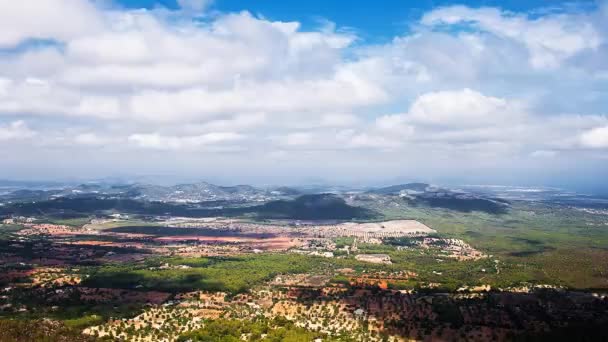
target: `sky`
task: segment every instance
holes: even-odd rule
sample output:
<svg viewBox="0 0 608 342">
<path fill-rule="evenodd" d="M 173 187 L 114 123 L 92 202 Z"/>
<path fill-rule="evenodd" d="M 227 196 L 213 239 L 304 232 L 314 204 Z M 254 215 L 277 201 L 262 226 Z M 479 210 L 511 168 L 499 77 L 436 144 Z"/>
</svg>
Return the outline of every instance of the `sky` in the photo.
<svg viewBox="0 0 608 342">
<path fill-rule="evenodd" d="M 177 179 L 202 179 L 227 184 L 297 184 L 323 181 L 344 184 L 375 184 L 406 181 L 426 181 L 439 184 L 491 184 L 555 186 L 592 192 L 608 192 L 608 23 L 608 1 L 443 1 L 378 0 L 374 1 L 160 0 L 0 0 L 0 179 L 42 179 L 65 180 L 123 176 L 156 176 Z"/>
</svg>

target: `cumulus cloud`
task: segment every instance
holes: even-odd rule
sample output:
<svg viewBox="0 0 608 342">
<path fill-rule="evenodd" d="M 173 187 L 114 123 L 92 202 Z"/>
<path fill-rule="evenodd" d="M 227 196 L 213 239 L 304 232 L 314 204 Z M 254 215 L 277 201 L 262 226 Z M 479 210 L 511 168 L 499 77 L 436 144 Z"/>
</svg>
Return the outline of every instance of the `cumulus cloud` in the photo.
<svg viewBox="0 0 608 342">
<path fill-rule="evenodd" d="M 443 91 L 427 93 L 422 95 L 415 100 L 409 110 L 408 117 L 414 122 L 418 122 L 424 124 L 450 126 L 474 126 L 494 124 L 508 120 L 516 120 L 521 114 L 520 110 L 516 104 L 511 103 L 504 99 L 485 95 L 471 89 L 465 88 L 466 89 L 455 91 Z"/>
<path fill-rule="evenodd" d="M 126 160 L 140 161 L 156 154 L 153 150 L 204 156 L 209 151 L 239 152 L 241 163 L 271 156 L 296 165 L 325 165 L 333 163 L 347 171 L 370 168 L 369 158 L 380 164 L 399 164 L 382 170 L 406 170 L 406 165 L 425 165 L 429 156 L 457 165 L 484 157 L 506 161 L 529 161 L 543 157 L 547 161 L 604 156 L 606 144 L 606 77 L 608 73 L 607 22 L 606 6 L 581 10 L 574 7 L 528 13 L 485 7 L 448 6 L 427 11 L 404 33 L 383 44 L 373 44 L 328 21 L 313 29 L 299 23 L 265 19 L 245 11 L 235 13 L 207 12 L 210 0 L 179 0 L 180 9 L 124 9 L 105 2 L 82 0 L 40 0 L 34 8 L 23 2 L 0 2 L 0 118 L 11 123 L 0 126 L 0 140 L 21 139 L 20 144 L 42 152 L 47 146 L 68 151 L 73 143 L 82 150 L 110 146 Z M 588 153 L 575 154 L 581 150 L 595 150 Z M 28 129 L 25 120 L 37 130 Z"/>
<path fill-rule="evenodd" d="M 574 14 L 570 15 L 560 14 L 552 14 L 533 19 L 524 14 L 517 14 L 494 8 L 471 8 L 464 6 L 452 6 L 434 10 L 425 14 L 421 21 L 423 24 L 431 26 L 442 25 L 471 24 L 477 29 L 502 37 L 509 39 L 516 43 L 523 44 L 529 51 L 530 64 L 536 68 L 555 68 L 565 59 L 587 49 L 597 49 L 603 41 L 600 34 L 589 21 L 587 15 Z"/>
<path fill-rule="evenodd" d="M 108 118 L 116 118 L 121 116 L 119 100 L 114 97 L 103 95 L 90 94 L 84 95 L 77 90 L 63 87 L 51 81 L 35 78 L 27 78 L 23 80 L 15 80 L 0 77 L 0 113 L 11 114 L 31 114 L 77 116 Z"/>
<path fill-rule="evenodd" d="M 395 139 L 408 140 L 446 141 L 446 142 L 490 140 L 500 140 L 505 129 L 517 128 L 528 115 L 521 104 L 511 100 L 485 95 L 477 91 L 466 88 L 461 90 L 453 90 L 423 93 L 413 101 L 406 113 L 378 116 L 370 130 L 384 137 L 389 136 Z"/>
<path fill-rule="evenodd" d="M 53 65 L 48 67 L 38 66 L 45 61 L 31 58 L 27 54 L 11 56 L 4 69 L 13 77 L 2 80 L 4 90 L 0 99 L 0 112 L 35 113 L 70 115 L 84 115 L 125 120 L 149 120 L 161 122 L 205 121 L 236 112 L 274 112 L 348 109 L 383 102 L 388 97 L 381 87 L 352 70 L 340 58 L 339 50 L 347 47 L 354 40 L 354 36 L 327 29 L 316 32 L 301 31 L 299 23 L 273 22 L 256 18 L 246 12 L 221 16 L 209 26 L 202 26 L 187 17 L 174 21 L 147 11 L 105 11 L 93 8 L 103 25 L 102 29 L 72 37 L 49 32 L 49 38 L 58 40 L 65 45 L 65 49 L 54 46 L 32 52 L 53 56 Z M 23 80 L 33 78 L 39 81 L 35 84 Z M 39 99 L 34 103 L 29 100 L 33 95 Z M 40 75 L 31 75 L 34 70 L 41 70 Z"/>
<path fill-rule="evenodd" d="M 608 126 L 600 127 L 594 128 L 583 133 L 580 137 L 581 144 L 586 147 L 593 148 L 608 148 Z"/>
<path fill-rule="evenodd" d="M 386 98 L 382 90 L 366 82 L 355 75 L 338 73 L 333 79 L 315 81 L 254 83 L 243 84 L 228 90 L 213 92 L 203 88 L 192 88 L 175 92 L 147 91 L 133 96 L 129 102 L 130 113 L 137 119 L 147 120 L 164 121 L 208 119 L 221 114 L 250 111 L 255 112 L 282 112 L 315 111 L 327 110 L 369 105 L 380 102 Z"/>
<path fill-rule="evenodd" d="M 415 127 L 408 122 L 408 116 L 403 114 L 393 114 L 391 115 L 387 115 L 381 116 L 376 119 L 375 125 L 378 130 L 385 133 L 390 132 L 402 135 L 410 135 L 414 133 Z"/>
<path fill-rule="evenodd" d="M 11 48 L 28 39 L 51 40 L 67 40 L 90 34 L 101 30 L 103 25 L 103 19 L 99 16 L 99 12 L 91 2 L 80 0 L 39 0 L 34 4 L 27 1 L 11 1 L 3 0 L 0 4 L 0 48 Z"/>
</svg>

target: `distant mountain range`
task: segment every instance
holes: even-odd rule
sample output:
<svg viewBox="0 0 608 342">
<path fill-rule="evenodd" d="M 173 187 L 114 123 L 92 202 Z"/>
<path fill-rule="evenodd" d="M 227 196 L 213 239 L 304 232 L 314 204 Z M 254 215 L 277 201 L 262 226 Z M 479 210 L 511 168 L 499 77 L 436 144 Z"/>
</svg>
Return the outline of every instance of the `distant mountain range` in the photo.
<svg viewBox="0 0 608 342">
<path fill-rule="evenodd" d="M 158 202 L 183 204 L 209 202 L 219 202 L 223 201 L 249 203 L 267 203 L 273 201 L 294 199 L 299 196 L 307 194 L 324 193 L 333 193 L 337 195 L 349 193 L 347 189 L 338 192 L 335 188 L 321 189 L 315 189 L 315 193 L 311 193 L 310 189 L 303 190 L 289 187 L 259 188 L 248 185 L 224 186 L 216 185 L 205 182 L 168 186 L 145 184 L 127 184 L 89 183 L 72 186 L 66 186 L 49 189 L 31 189 L 25 188 L 7 192 L 0 194 L 0 200 L 10 202 L 44 201 L 62 198 L 72 199 L 93 197 L 107 199 L 126 199 L 150 202 Z M 498 211 L 509 202 L 489 198 L 478 193 L 468 192 L 457 192 L 424 183 L 407 183 L 369 190 L 362 193 L 367 195 L 398 196 L 413 203 L 419 203 L 423 202 L 431 206 L 448 206 L 454 209 L 463 208 L 467 210 L 476 210 L 480 208 L 487 208 L 491 211 Z M 19 183 L 13 184 L 18 187 Z"/>
<path fill-rule="evenodd" d="M 257 219 L 287 219 L 310 220 L 340 220 L 367 219 L 378 217 L 378 213 L 366 208 L 348 205 L 343 198 L 333 194 L 317 194 L 313 195 L 303 195 L 293 199 L 273 200 L 261 204 L 237 205 L 233 202 L 211 202 L 217 205 L 203 205 L 210 202 L 194 204 L 146 201 L 124 198 L 112 198 L 101 196 L 92 196 L 76 198 L 62 197 L 50 200 L 26 202 L 18 202 L 0 206 L 0 218 L 15 216 L 48 216 L 66 218 L 86 217 L 92 214 L 102 216 L 115 212 L 139 215 L 151 216 L 214 217 L 220 216 L 229 217 L 249 217 Z"/>
<path fill-rule="evenodd" d="M 450 189 L 421 182 L 400 184 L 369 189 L 351 188 L 334 186 L 294 187 L 279 186 L 266 188 L 247 185 L 224 186 L 203 182 L 167 186 L 140 183 L 124 184 L 103 181 L 72 185 L 68 183 L 4 181 L 0 180 L 0 204 L 49 201 L 59 199 L 81 199 L 85 198 L 129 200 L 145 202 L 158 202 L 172 204 L 191 204 L 207 207 L 232 205 L 243 206 L 258 206 L 277 201 L 294 200 L 303 195 L 332 194 L 344 198 L 353 195 L 373 201 L 378 195 L 403 201 L 413 206 L 423 206 L 443 208 L 464 212 L 477 211 L 492 213 L 501 213 L 508 210 L 512 201 L 536 201 L 556 203 L 567 205 L 605 208 L 608 204 L 608 199 L 595 196 L 583 195 L 552 188 L 531 188 L 496 186 L 464 186 L 458 189 Z"/>
<path fill-rule="evenodd" d="M 393 185 L 391 186 L 370 190 L 366 192 L 372 194 L 392 195 L 396 195 L 404 193 L 424 192 L 434 187 L 430 185 L 425 183 L 408 183 L 406 184 Z"/>
<path fill-rule="evenodd" d="M 366 194 L 374 195 L 393 196 L 397 196 L 412 205 L 421 206 L 421 205 L 448 209 L 464 212 L 479 211 L 495 214 L 504 213 L 508 209 L 510 202 L 503 199 L 490 197 L 474 193 L 460 191 L 456 191 L 439 187 L 424 183 L 409 183 L 407 184 L 394 185 L 382 188 L 367 191 Z"/>
<path fill-rule="evenodd" d="M 182 184 L 171 186 L 165 186 L 145 184 L 112 185 L 104 184 L 83 184 L 76 186 L 44 190 L 36 189 L 22 189 L 6 192 L 0 195 L 0 199 L 6 201 L 34 201 L 49 200 L 59 198 L 74 198 L 94 196 L 108 198 L 117 198 L 174 203 L 194 203 L 212 201 L 266 202 L 277 199 L 291 198 L 301 194 L 297 189 L 282 187 L 263 189 L 248 185 L 220 186 L 204 182 L 190 184 Z"/>
<path fill-rule="evenodd" d="M 126 193 L 131 198 L 152 201 L 172 202 L 181 203 L 193 203 L 207 201 L 227 200 L 238 201 L 248 201 L 261 202 L 270 200 L 275 197 L 268 191 L 247 185 L 227 186 L 218 186 L 204 182 L 192 184 L 183 184 L 172 186 L 137 185 L 129 186 Z"/>
</svg>

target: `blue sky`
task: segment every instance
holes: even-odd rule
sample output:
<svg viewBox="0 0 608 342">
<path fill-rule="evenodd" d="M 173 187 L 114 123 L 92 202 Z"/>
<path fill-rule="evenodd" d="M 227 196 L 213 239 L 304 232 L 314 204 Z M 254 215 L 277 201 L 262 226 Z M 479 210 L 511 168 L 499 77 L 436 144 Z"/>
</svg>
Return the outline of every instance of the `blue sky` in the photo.
<svg viewBox="0 0 608 342">
<path fill-rule="evenodd" d="M 292 0 L 286 1 L 254 0 L 247 1 L 235 0 L 215 0 L 209 7 L 220 12 L 235 12 L 246 10 L 272 20 L 289 21 L 299 21 L 306 27 L 315 27 L 320 19 L 326 19 L 336 23 L 340 27 L 349 27 L 358 30 L 365 40 L 375 42 L 388 40 L 408 30 L 411 23 L 416 21 L 423 13 L 437 7 L 452 5 L 456 3 L 474 7 L 498 7 L 509 11 L 522 12 L 533 11 L 538 9 L 565 5 L 588 6 L 596 6 L 593 1 L 526 0 L 470 0 L 457 2 L 448 0 L 415 1 L 405 0 L 387 0 L 375 1 L 365 0 L 343 1 L 327 1 L 319 0 L 297 1 Z M 159 6 L 176 9 L 180 7 L 175 0 L 118 0 L 120 4 L 130 8 L 153 8 Z"/>
<path fill-rule="evenodd" d="M 375 184 L 393 180 L 419 180 L 440 183 L 484 183 L 564 186 L 590 190 L 608 189 L 603 178 L 608 169 L 608 2 L 506 1 L 296 1 L 177 0 L 169 2 L 141 0 L 47 0 L 33 7 L 24 2 L 0 2 L 0 157 L 3 161 L 2 178 L 91 178 L 118 175 L 164 175 L 168 177 L 213 180 L 223 183 L 296 183 L 319 178 L 341 183 Z"/>
</svg>

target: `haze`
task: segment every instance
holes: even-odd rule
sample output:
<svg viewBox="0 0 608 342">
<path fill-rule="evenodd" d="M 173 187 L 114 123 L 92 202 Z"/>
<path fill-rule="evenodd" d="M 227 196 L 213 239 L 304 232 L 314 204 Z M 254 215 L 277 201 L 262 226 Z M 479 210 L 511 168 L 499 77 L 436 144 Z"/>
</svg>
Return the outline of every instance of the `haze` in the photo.
<svg viewBox="0 0 608 342">
<path fill-rule="evenodd" d="M 160 175 L 177 179 L 205 179 L 227 183 L 303 183 L 321 179 L 339 183 L 387 183 L 393 180 L 421 180 L 441 183 L 550 185 L 596 192 L 608 191 L 604 178 L 608 171 L 608 2 L 485 1 L 435 2 L 436 6 L 406 2 L 363 2 L 359 8 L 313 1 L 290 11 L 289 6 L 261 1 L 246 2 L 194 0 L 164 1 L 0 0 L 0 179 L 81 179 L 120 175 Z"/>
</svg>

